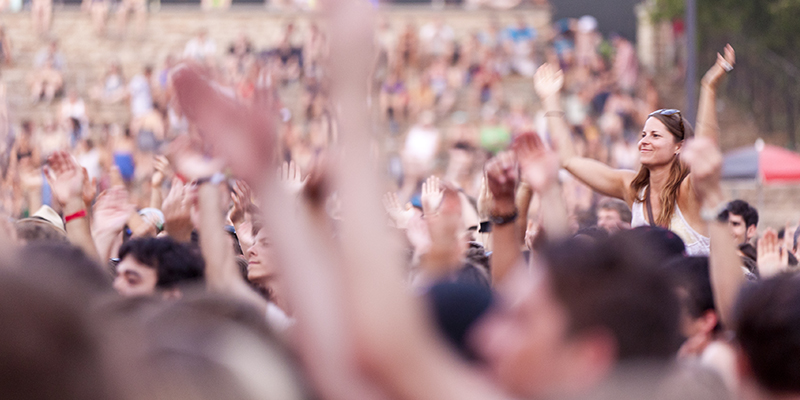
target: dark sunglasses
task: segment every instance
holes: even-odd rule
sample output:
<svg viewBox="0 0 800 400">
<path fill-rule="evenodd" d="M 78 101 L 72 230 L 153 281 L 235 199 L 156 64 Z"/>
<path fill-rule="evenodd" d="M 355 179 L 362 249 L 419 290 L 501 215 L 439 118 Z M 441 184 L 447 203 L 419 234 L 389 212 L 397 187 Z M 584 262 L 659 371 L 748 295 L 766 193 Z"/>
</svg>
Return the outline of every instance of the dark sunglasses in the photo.
<svg viewBox="0 0 800 400">
<path fill-rule="evenodd" d="M 677 115 L 680 121 L 681 139 L 682 141 L 685 137 L 685 133 L 683 119 L 680 110 L 676 109 L 659 109 L 649 114 L 648 116 L 661 115 L 668 116 Z"/>
</svg>

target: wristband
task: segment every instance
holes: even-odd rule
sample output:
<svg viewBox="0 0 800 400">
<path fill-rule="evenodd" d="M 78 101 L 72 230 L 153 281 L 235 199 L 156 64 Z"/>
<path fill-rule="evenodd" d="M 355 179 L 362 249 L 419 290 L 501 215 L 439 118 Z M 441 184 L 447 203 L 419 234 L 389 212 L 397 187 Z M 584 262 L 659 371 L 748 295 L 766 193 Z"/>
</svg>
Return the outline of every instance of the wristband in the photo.
<svg viewBox="0 0 800 400">
<path fill-rule="evenodd" d="M 65 223 L 69 223 L 71 221 L 79 218 L 83 218 L 87 216 L 87 213 L 85 209 L 76 212 L 67 216 L 65 216 Z"/>
<path fill-rule="evenodd" d="M 564 111 L 556 110 L 553 110 L 545 112 L 545 117 L 563 117 L 565 116 L 565 112 Z"/>
<path fill-rule="evenodd" d="M 508 224 L 513 222 L 517 219 L 518 213 L 516 209 L 512 214 L 501 216 L 490 215 L 489 220 L 492 225 L 500 226 Z"/>
</svg>

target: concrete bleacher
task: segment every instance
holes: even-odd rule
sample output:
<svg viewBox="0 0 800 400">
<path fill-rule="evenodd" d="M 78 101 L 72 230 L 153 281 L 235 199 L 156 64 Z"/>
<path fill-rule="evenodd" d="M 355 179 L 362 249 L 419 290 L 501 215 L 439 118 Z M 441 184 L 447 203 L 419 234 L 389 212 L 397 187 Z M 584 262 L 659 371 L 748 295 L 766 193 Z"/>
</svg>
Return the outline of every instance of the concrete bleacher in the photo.
<svg viewBox="0 0 800 400">
<path fill-rule="evenodd" d="M 88 111 L 93 120 L 99 122 L 125 122 L 128 117 L 126 105 L 102 106 L 89 103 L 87 92 L 100 78 L 111 60 L 120 61 L 126 80 L 138 74 L 146 64 L 152 64 L 159 68 L 168 54 L 180 55 L 187 40 L 201 28 L 206 28 L 214 39 L 220 52 L 241 32 L 248 34 L 257 49 L 266 49 L 275 45 L 284 26 L 292 20 L 301 32 L 309 22 L 317 17 L 314 13 L 281 12 L 254 5 L 242 5 L 223 12 L 206 12 L 184 6 L 165 7 L 149 15 L 144 35 L 136 38 L 130 25 L 128 35 L 122 36 L 114 32 L 113 20 L 109 22 L 110 33 L 108 38 L 99 38 L 93 34 L 89 16 L 76 8 L 55 10 L 50 38 L 58 39 L 66 61 L 65 86 L 76 88 L 87 101 Z M 47 39 L 36 36 L 33 31 L 29 12 L 0 15 L 0 21 L 5 27 L 11 41 L 14 64 L 2 69 L 2 79 L 7 87 L 10 116 L 13 122 L 28 118 L 38 122 L 57 109 L 55 105 L 31 105 L 26 80 L 36 53 L 47 44 Z M 521 15 L 536 28 L 543 28 L 550 20 L 550 8 L 530 8 L 498 12 L 455 9 L 435 10 L 429 7 L 393 7 L 380 12 L 388 18 L 396 30 L 410 20 L 420 24 L 442 17 L 453 27 L 457 35 L 462 36 L 473 30 L 487 27 L 490 17 L 495 17 L 504 23 L 510 23 Z"/>
</svg>

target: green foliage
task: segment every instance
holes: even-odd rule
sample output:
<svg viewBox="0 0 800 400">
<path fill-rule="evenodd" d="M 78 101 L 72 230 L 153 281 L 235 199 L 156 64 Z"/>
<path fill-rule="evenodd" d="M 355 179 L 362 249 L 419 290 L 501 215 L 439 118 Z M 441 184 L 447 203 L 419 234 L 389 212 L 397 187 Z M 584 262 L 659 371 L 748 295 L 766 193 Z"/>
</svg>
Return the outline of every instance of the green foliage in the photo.
<svg viewBox="0 0 800 400">
<path fill-rule="evenodd" d="M 714 42 L 726 38 L 741 37 L 752 43 L 764 46 L 784 57 L 797 63 L 800 59 L 796 51 L 800 42 L 800 0 L 697 0 L 698 29 L 701 42 L 705 42 L 709 39 Z M 682 18 L 685 12 L 685 0 L 656 0 L 652 18 L 656 21 L 662 21 Z"/>
</svg>

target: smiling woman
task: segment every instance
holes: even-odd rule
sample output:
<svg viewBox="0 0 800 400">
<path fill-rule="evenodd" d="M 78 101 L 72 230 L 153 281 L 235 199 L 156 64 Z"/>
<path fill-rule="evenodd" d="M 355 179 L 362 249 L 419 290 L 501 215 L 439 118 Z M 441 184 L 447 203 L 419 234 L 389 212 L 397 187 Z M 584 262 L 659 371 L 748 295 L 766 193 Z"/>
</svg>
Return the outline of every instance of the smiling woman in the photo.
<svg viewBox="0 0 800 400">
<path fill-rule="evenodd" d="M 698 195 L 693 185 L 691 171 L 681 160 L 680 153 L 687 140 L 694 136 L 694 130 L 678 109 L 663 109 L 655 111 L 649 115 L 643 128 L 638 146 L 641 165 L 639 171 L 617 170 L 597 161 L 577 155 L 574 149 L 569 129 L 561 109 L 560 91 L 564 81 L 563 73 L 552 66 L 545 64 L 537 72 L 534 78 L 535 88 L 545 107 L 550 132 L 556 138 L 562 167 L 594 190 L 608 196 L 622 199 L 631 207 L 633 215 L 632 226 L 657 225 L 668 228 L 683 238 L 689 255 L 704 255 L 709 253 L 709 239 L 705 236 L 706 222 L 701 216 L 702 199 Z M 716 143 L 719 135 L 715 106 L 716 100 L 716 87 L 723 76 L 732 69 L 735 58 L 733 48 L 729 45 L 724 49 L 725 56 L 719 55 L 717 61 L 703 78 L 698 113 L 698 137 L 706 137 Z"/>
</svg>

